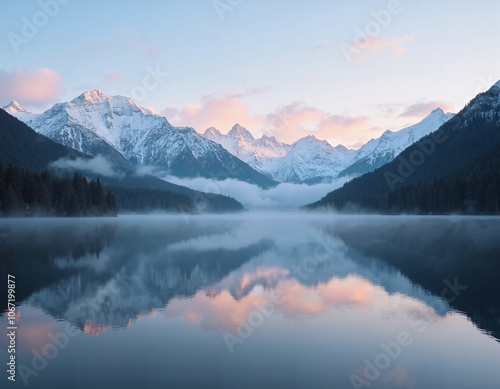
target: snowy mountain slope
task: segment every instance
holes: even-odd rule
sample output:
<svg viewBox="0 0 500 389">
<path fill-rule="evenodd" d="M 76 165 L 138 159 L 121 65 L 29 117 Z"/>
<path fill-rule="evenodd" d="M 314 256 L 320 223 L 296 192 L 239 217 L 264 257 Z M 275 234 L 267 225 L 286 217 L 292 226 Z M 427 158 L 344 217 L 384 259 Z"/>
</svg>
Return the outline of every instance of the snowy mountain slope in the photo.
<svg viewBox="0 0 500 389">
<path fill-rule="evenodd" d="M 328 142 L 319 140 L 313 136 L 308 136 L 300 139 L 292 145 L 290 151 L 283 157 L 276 161 L 271 172 L 271 176 L 277 181 L 284 182 L 300 183 L 314 180 L 314 182 L 330 181 L 337 176 L 339 172 L 351 163 L 356 152 L 348 149 L 340 145 L 336 147 L 331 146 Z"/>
<path fill-rule="evenodd" d="M 195 176 L 214 177 L 218 179 L 234 178 L 267 187 L 274 184 L 273 179 L 280 182 L 305 183 L 327 182 L 339 176 L 362 175 L 391 161 L 402 151 L 426 135 L 436 130 L 454 115 L 437 109 L 419 123 L 396 132 L 387 131 L 379 138 L 373 139 L 358 150 L 349 150 L 340 145 L 335 147 L 312 136 L 300 139 L 292 145 L 280 142 L 276 138 L 264 136 L 256 140 L 249 131 L 237 124 L 225 135 L 213 127 L 206 130 L 202 137 L 190 127 L 173 127 L 166 119 L 138 106 L 128 98 L 121 96 L 106 96 L 98 90 L 84 93 L 69 103 L 56 104 L 41 115 L 27 113 L 16 101 L 3 109 L 26 123 L 40 133 L 59 143 L 91 155 L 103 154 L 120 164 L 132 163 L 158 167 L 177 177 L 191 177 Z"/>
<path fill-rule="evenodd" d="M 342 171 L 338 176 L 360 175 L 372 171 L 381 166 L 391 161 L 405 149 L 425 136 L 435 131 L 455 115 L 452 113 L 444 113 L 442 109 L 438 108 L 420 122 L 416 124 L 396 132 L 388 130 L 382 134 L 379 138 L 372 139 L 359 149 L 352 164 Z"/>
<path fill-rule="evenodd" d="M 327 142 L 319 140 L 312 136 L 305 137 L 300 139 L 292 145 L 285 144 L 273 137 L 262 137 L 256 140 L 249 131 L 237 124 L 225 135 L 218 130 L 212 127 L 206 130 L 203 136 L 218 143 L 231 153 L 246 162 L 255 169 L 279 182 L 302 183 L 311 184 L 321 182 L 327 182 L 339 176 L 360 175 L 373 170 L 391 161 L 402 151 L 426 135 L 436 130 L 455 115 L 450 113 L 444 113 L 441 109 L 437 109 L 419 123 L 396 132 L 387 130 L 381 137 L 371 140 L 358 150 L 349 150 L 341 145 L 334 147 Z"/>
<path fill-rule="evenodd" d="M 318 182 L 331 180 L 342 170 L 352 162 L 353 151 L 349 151 L 344 146 L 332 147 L 327 141 L 321 141 L 312 136 L 303 138 L 291 145 L 279 141 L 274 137 L 262 136 L 261 138 L 255 139 L 250 132 L 237 123 L 226 135 L 212 127 L 206 130 L 203 136 L 220 144 L 227 150 L 259 171 L 280 182 L 300 183 L 305 181 Z"/>
<path fill-rule="evenodd" d="M 16 101 L 12 101 L 9 105 L 2 107 L 3 110 L 15 117 L 24 122 L 31 120 L 37 116 L 39 115 L 28 112 Z"/>
<path fill-rule="evenodd" d="M 468 124 L 474 116 L 480 116 L 487 120 L 494 120 L 498 117 L 500 110 L 500 81 L 497 81 L 489 90 L 476 96 L 466 107 L 461 113 L 461 115 L 464 119 L 464 124 Z"/>
<path fill-rule="evenodd" d="M 278 158 L 285 156 L 291 148 L 290 145 L 280 142 L 274 137 L 263 136 L 257 139 L 248 131 L 237 123 L 225 136 L 218 130 L 213 127 L 207 129 L 203 135 L 204 137 L 220 144 L 232 154 L 244 161 L 257 170 L 265 174 L 269 175 L 273 162 Z"/>
<path fill-rule="evenodd" d="M 58 103 L 40 115 L 27 114 L 22 107 L 12 106 L 5 107 L 17 117 L 38 132 L 59 143 L 91 155 L 103 154 L 116 162 L 123 158 L 132 163 L 153 166 L 178 177 L 212 177 L 217 179 L 232 178 L 267 187 L 274 185 L 273 181 L 256 171 L 224 149 L 221 145 L 206 139 L 196 133 L 194 129 L 187 127 L 174 127 L 166 119 L 138 106 L 131 99 L 121 96 L 106 96 L 102 92 L 96 90 L 84 93 L 68 103 Z"/>
</svg>

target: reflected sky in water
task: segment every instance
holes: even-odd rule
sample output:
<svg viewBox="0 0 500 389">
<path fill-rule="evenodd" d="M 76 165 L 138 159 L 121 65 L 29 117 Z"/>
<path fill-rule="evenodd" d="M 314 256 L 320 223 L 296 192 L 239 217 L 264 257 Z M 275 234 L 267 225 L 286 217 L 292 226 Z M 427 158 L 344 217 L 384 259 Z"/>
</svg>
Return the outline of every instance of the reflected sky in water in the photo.
<svg viewBox="0 0 500 389">
<path fill-rule="evenodd" d="M 16 387 L 45 388 L 65 387 L 76 388 L 354 388 L 497 388 L 500 381 L 500 286 L 500 223 L 498 218 L 375 217 L 317 216 L 289 214 L 267 215 L 244 215 L 223 217 L 121 217 L 117 219 L 64 220 L 60 219 L 0 221 L 0 233 L 7 235 L 0 245 L 2 278 L 8 273 L 16 275 L 18 308 L 17 375 Z M 1 337 L 2 358 L 6 358 L 7 339 Z M 0 321 L 6 328 L 6 315 L 1 316 Z"/>
</svg>

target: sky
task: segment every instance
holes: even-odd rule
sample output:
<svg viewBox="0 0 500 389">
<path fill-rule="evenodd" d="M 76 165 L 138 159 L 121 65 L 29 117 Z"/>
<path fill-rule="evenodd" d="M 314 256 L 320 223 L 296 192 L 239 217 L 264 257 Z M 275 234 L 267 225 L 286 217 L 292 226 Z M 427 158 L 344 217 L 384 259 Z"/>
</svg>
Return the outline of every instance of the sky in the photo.
<svg viewBox="0 0 500 389">
<path fill-rule="evenodd" d="M 53 0 L 25 1 L 3 0 L 0 16 L 0 107 L 15 99 L 29 111 L 41 112 L 57 102 L 69 101 L 87 90 L 98 89 L 108 95 L 124 95 L 168 119 L 174 125 L 193 126 L 199 133 L 212 126 L 226 134 L 235 123 L 241 124 L 256 136 L 271 135 L 290 143 L 308 135 L 353 148 L 381 135 L 387 129 L 396 130 L 418 122 L 438 106 L 448 112 L 457 112 L 475 95 L 486 90 L 500 78 L 500 2 L 496 0 L 463 1 L 393 0 L 387 1 L 369 0 L 345 1 L 329 0 L 229 0 L 139 1 Z"/>
</svg>

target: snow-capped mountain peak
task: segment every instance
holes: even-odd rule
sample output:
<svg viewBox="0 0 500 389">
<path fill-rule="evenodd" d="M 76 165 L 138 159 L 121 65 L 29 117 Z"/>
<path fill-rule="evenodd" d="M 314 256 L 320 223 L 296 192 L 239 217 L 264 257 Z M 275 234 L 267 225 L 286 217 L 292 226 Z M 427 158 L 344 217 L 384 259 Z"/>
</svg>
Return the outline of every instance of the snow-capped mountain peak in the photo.
<svg viewBox="0 0 500 389">
<path fill-rule="evenodd" d="M 9 105 L 2 107 L 2 109 L 11 115 L 24 122 L 27 122 L 37 117 L 38 115 L 39 114 L 34 114 L 25 110 L 17 101 L 12 101 Z"/>
<path fill-rule="evenodd" d="M 494 87 L 498 89 L 500 89 L 500 80 L 496 82 L 492 87 Z"/>
<path fill-rule="evenodd" d="M 23 112 L 21 113 L 26 113 L 26 110 L 16 101 L 12 101 L 11 103 L 1 108 L 5 111 L 11 114 L 18 113 Z"/>
<path fill-rule="evenodd" d="M 133 165 L 140 164 L 154 167 L 169 174 L 181 177 L 207 177 L 232 175 L 231 177 L 267 187 L 273 185 L 273 181 L 257 172 L 231 154 L 221 146 L 197 134 L 195 130 L 189 127 L 174 127 L 165 118 L 137 105 L 129 98 L 122 96 L 108 96 L 97 90 L 85 92 L 68 103 L 59 103 L 39 115 L 18 112 L 14 115 L 36 131 L 46 136 L 56 142 L 93 156 L 104 155 L 114 163 Z"/>
<path fill-rule="evenodd" d="M 301 138 L 292 144 L 292 148 L 304 147 L 305 146 L 310 145 L 314 146 L 318 144 L 324 144 L 330 146 L 331 146 L 327 141 L 323 140 L 318 140 L 315 135 L 308 135 L 302 138 Z"/>
<path fill-rule="evenodd" d="M 452 113 L 445 113 L 441 108 L 437 108 L 417 124 L 405 128 L 398 131 L 385 131 L 379 138 L 373 139 L 368 142 L 358 150 L 354 163 L 339 174 L 342 175 L 360 175 L 372 171 L 381 166 L 391 161 L 405 149 L 425 136 L 435 131 L 442 125 L 456 115 Z"/>
<path fill-rule="evenodd" d="M 236 124 L 232 128 L 225 136 L 218 130 L 212 127 L 206 130 L 203 135 L 206 138 L 218 143 L 232 154 L 247 163 L 255 169 L 267 175 L 268 175 L 275 160 L 286 155 L 291 146 L 281 142 L 273 137 L 266 136 L 256 139 L 250 132 L 240 125 Z"/>
<path fill-rule="evenodd" d="M 251 133 L 239 124 L 235 124 L 232 128 L 227 135 L 232 138 L 236 139 L 255 140 L 255 139 Z"/>
<path fill-rule="evenodd" d="M 332 147 L 326 140 L 318 140 L 315 135 L 309 135 L 300 139 L 293 143 L 288 153 L 283 157 L 276 161 L 275 165 L 271 173 L 274 179 L 283 182 L 293 182 L 298 183 L 312 180 L 316 182 L 323 181 L 330 181 L 337 176 L 339 172 L 351 163 L 356 150 L 349 150 L 343 146 Z"/>
<path fill-rule="evenodd" d="M 95 102 L 99 100 L 109 99 L 107 98 L 110 97 L 106 95 L 100 91 L 96 89 L 95 89 L 91 91 L 86 91 L 79 96 L 72 100 L 71 103 L 72 103 Z"/>
<path fill-rule="evenodd" d="M 206 129 L 203 135 L 206 138 L 214 137 L 223 135 L 221 133 L 221 132 L 214 127 L 209 127 L 211 128 Z"/>
</svg>

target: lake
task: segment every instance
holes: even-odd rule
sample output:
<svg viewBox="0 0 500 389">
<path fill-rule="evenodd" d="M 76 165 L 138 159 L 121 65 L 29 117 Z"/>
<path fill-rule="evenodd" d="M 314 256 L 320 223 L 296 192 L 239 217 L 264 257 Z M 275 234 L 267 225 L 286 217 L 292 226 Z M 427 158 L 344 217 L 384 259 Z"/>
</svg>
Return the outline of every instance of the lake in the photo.
<svg viewBox="0 0 500 389">
<path fill-rule="evenodd" d="M 268 214 L 246 214 L 231 216 L 124 216 L 113 219 L 24 219 L 0 220 L 0 274 L 6 291 L 8 274 L 15 276 L 16 322 L 16 382 L 1 387 L 57 388 L 274 388 L 499 388 L 500 375 L 500 219 L 492 217 L 430 217 L 313 215 L 284 213 Z M 1 331 L 8 333 L 7 296 L 2 293 Z M 0 343 L 3 367 L 8 360 L 9 337 L 1 335 Z"/>
</svg>

